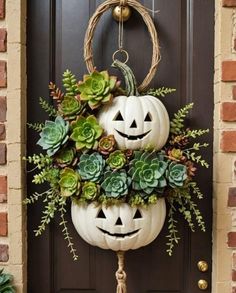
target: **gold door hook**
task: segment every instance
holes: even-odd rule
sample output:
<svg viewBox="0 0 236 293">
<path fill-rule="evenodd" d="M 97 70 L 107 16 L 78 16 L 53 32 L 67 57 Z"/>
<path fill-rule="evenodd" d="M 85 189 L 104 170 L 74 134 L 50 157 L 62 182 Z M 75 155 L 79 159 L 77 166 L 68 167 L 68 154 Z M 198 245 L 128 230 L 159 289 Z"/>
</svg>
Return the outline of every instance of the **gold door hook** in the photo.
<svg viewBox="0 0 236 293">
<path fill-rule="evenodd" d="M 125 22 L 130 18 L 131 14 L 131 9 L 128 5 L 124 6 L 119 5 L 114 8 L 112 13 L 113 17 L 116 21 L 121 21 Z"/>
<path fill-rule="evenodd" d="M 199 270 L 199 271 L 203 272 L 207 272 L 208 270 L 208 263 L 205 261 L 199 261 L 197 264 L 197 266 Z"/>
<path fill-rule="evenodd" d="M 198 288 L 201 290 L 207 290 L 208 286 L 208 282 L 205 280 L 199 280 L 198 283 Z"/>
</svg>

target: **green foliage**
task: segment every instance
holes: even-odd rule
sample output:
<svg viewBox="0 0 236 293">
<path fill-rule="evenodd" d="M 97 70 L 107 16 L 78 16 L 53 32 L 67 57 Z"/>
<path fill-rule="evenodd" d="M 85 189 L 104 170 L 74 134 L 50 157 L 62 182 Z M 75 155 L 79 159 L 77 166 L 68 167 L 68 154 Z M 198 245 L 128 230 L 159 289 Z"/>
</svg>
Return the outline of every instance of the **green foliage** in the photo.
<svg viewBox="0 0 236 293">
<path fill-rule="evenodd" d="M 44 98 L 40 97 L 39 99 L 39 103 L 41 107 L 49 116 L 50 117 L 55 117 L 57 116 L 57 112 L 53 105 L 50 105 Z"/>
<path fill-rule="evenodd" d="M 201 155 L 196 155 L 196 153 L 195 152 L 185 151 L 187 152 L 183 152 L 186 154 L 187 158 L 194 162 L 198 163 L 202 166 L 208 168 L 209 168 L 209 165 L 204 159 L 203 160 Z"/>
<path fill-rule="evenodd" d="M 44 126 L 44 124 L 42 123 L 27 123 L 27 126 L 31 129 L 35 130 L 37 132 L 41 132 Z"/>
<path fill-rule="evenodd" d="M 191 104 L 188 104 L 177 112 L 177 113 L 174 114 L 174 118 L 171 120 L 170 125 L 170 133 L 173 134 L 177 135 L 182 133 L 182 131 L 185 125 L 184 124 L 185 119 L 190 110 L 192 109 L 194 104 L 193 103 L 189 103 Z"/>
<path fill-rule="evenodd" d="M 165 97 L 167 95 L 172 93 L 176 91 L 177 90 L 173 88 L 161 87 L 162 88 L 155 89 L 151 89 L 144 94 L 149 95 L 151 95 L 157 97 Z"/>
<path fill-rule="evenodd" d="M 80 112 L 82 108 L 82 107 L 81 103 L 77 97 L 71 96 L 65 96 L 59 105 L 58 107 L 60 115 L 62 116 L 69 120 L 72 120 L 76 118 L 76 117 Z"/>
<path fill-rule="evenodd" d="M 200 129 L 198 130 L 188 130 L 185 136 L 188 137 L 194 138 L 194 139 L 203 135 L 207 133 L 209 133 L 209 129 L 203 129 L 205 130 Z"/>
<path fill-rule="evenodd" d="M 168 248 L 166 250 L 170 257 L 173 253 L 173 250 L 176 243 L 177 245 L 180 239 L 180 238 L 178 235 L 177 225 L 177 221 L 174 218 L 174 214 L 176 211 L 173 198 L 168 198 L 168 199 L 170 206 L 168 216 L 168 235 L 166 236 L 168 239 L 167 243 L 166 244 Z"/>
<path fill-rule="evenodd" d="M 81 177 L 78 172 L 70 168 L 67 167 L 63 169 L 60 174 L 60 179 L 58 183 L 60 187 L 60 192 L 62 197 L 69 197 L 73 195 L 79 195 L 81 186 Z"/>
<path fill-rule="evenodd" d="M 187 169 L 185 165 L 179 164 L 175 162 L 171 162 L 166 172 L 166 177 L 168 181 L 170 186 L 174 188 L 182 187 L 184 184 L 184 183 L 188 176 L 187 175 Z"/>
<path fill-rule="evenodd" d="M 68 245 L 67 245 L 70 250 L 70 252 L 72 255 L 74 261 L 76 261 L 78 260 L 78 256 L 76 250 L 74 246 L 73 239 L 70 235 L 67 225 L 68 223 L 65 219 L 66 211 L 67 213 L 66 206 L 66 198 L 60 198 L 59 203 L 59 208 L 60 216 L 61 220 L 59 225 L 62 227 L 62 232 L 65 240 L 67 241 Z"/>
<path fill-rule="evenodd" d="M 12 284 L 13 278 L 14 277 L 10 274 L 4 273 L 3 270 L 5 269 L 1 269 L 0 272 L 0 293 L 14 293 L 16 292 Z"/>
<path fill-rule="evenodd" d="M 109 103 L 113 97 L 113 93 L 116 89 L 117 81 L 117 77 L 111 76 L 110 77 L 108 73 L 109 72 L 105 71 L 100 72 L 94 71 L 89 75 L 85 75 L 84 78 L 83 82 L 79 83 L 80 98 L 82 101 L 86 101 L 91 109 L 95 109 L 102 105 L 103 104 Z"/>
<path fill-rule="evenodd" d="M 194 194 L 196 195 L 198 199 L 203 199 L 203 195 L 201 191 L 200 190 L 200 189 L 197 185 L 197 183 L 193 181 L 194 182 L 189 183 L 189 184 L 192 189 L 193 194 Z"/>
<path fill-rule="evenodd" d="M 117 150 L 111 153 L 106 161 L 108 165 L 111 169 L 119 169 L 123 168 L 126 162 L 126 158 L 125 154 L 121 151 L 119 150 Z"/>
<path fill-rule="evenodd" d="M 36 155 L 38 154 L 33 154 L 33 156 L 23 157 L 23 159 L 28 161 L 30 163 L 36 165 L 36 167 L 40 170 L 45 167 L 50 166 L 51 166 L 53 161 L 52 158 L 47 155 L 43 155 L 41 152 L 40 154 Z"/>
<path fill-rule="evenodd" d="M 69 96 L 73 97 L 79 94 L 78 84 L 75 76 L 70 70 L 66 70 L 63 74 L 63 80 L 62 78 L 63 84 L 64 88 L 65 86 L 66 91 L 66 95 Z"/>
</svg>

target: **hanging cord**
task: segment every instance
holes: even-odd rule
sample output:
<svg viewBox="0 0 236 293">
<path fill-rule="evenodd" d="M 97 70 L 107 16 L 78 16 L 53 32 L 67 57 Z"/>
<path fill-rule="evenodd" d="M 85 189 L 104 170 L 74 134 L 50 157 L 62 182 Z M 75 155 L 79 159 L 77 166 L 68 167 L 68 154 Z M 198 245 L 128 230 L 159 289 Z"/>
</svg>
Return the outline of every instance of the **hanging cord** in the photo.
<svg viewBox="0 0 236 293">
<path fill-rule="evenodd" d="M 117 285 L 117 289 L 116 293 L 127 293 L 126 282 L 126 274 L 124 270 L 124 251 L 119 251 L 117 252 L 118 262 L 118 270 L 116 272 Z"/>
</svg>

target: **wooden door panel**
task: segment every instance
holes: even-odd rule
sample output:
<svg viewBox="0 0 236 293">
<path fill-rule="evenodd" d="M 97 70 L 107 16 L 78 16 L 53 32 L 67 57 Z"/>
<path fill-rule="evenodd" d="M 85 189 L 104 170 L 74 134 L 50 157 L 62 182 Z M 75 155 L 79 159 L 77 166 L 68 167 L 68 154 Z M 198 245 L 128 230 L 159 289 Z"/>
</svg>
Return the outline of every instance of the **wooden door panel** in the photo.
<svg viewBox="0 0 236 293">
<path fill-rule="evenodd" d="M 195 107 L 191 114 L 190 126 L 212 129 L 213 107 L 213 44 L 214 0 L 146 0 L 141 2 L 148 8 L 159 10 L 160 12 L 153 15 L 160 41 L 162 59 L 157 74 L 152 83 L 151 87 L 166 86 L 177 88 L 175 93 L 162 100 L 171 114 L 184 104 L 194 101 Z M 47 85 L 51 79 L 60 85 L 63 71 L 70 68 L 79 79 L 87 71 L 83 59 L 83 40 L 89 18 L 102 1 L 88 0 L 37 0 L 28 2 L 28 120 L 32 122 L 44 119 L 45 116 L 38 106 L 38 96 L 48 97 Z M 56 219 L 42 237 L 35 238 L 32 231 L 40 221 L 40 208 L 35 206 L 29 208 L 28 216 L 29 246 L 28 271 L 29 278 L 28 293 L 52 293 L 56 292 L 71 293 L 115 293 L 115 272 L 117 264 L 115 253 L 89 246 L 78 235 L 71 224 L 70 215 L 67 215 L 72 235 L 80 257 L 79 262 L 73 262 L 67 248 Z M 197 280 L 204 277 L 210 284 L 211 272 L 202 275 L 197 269 L 196 264 L 201 259 L 207 260 L 211 267 L 211 221 L 212 215 L 211 194 L 212 170 L 200 170 L 198 179 L 206 198 L 200 205 L 207 223 L 207 233 L 198 232 L 191 234 L 182 219 L 179 219 L 178 228 L 182 238 L 171 258 L 165 253 L 166 245 L 167 224 L 156 240 L 148 246 L 135 251 L 126 252 L 126 269 L 128 276 L 128 293 L 198 293 Z M 138 14 L 134 13 L 125 27 L 124 44 L 130 55 L 130 64 L 134 71 L 139 82 L 143 80 L 150 67 L 152 48 L 147 30 Z M 102 19 L 96 31 L 94 42 L 94 56 L 96 67 L 101 70 L 107 67 L 111 73 L 118 73 L 110 68 L 112 54 L 117 48 L 118 25 L 111 17 L 109 11 Z M 33 132 L 28 131 L 28 153 L 36 152 L 35 143 L 37 139 Z M 28 194 L 36 189 L 31 183 L 32 175 L 28 177 Z M 208 162 L 212 163 L 212 147 L 205 151 Z M 212 143 L 212 132 L 208 136 L 208 141 Z"/>
</svg>

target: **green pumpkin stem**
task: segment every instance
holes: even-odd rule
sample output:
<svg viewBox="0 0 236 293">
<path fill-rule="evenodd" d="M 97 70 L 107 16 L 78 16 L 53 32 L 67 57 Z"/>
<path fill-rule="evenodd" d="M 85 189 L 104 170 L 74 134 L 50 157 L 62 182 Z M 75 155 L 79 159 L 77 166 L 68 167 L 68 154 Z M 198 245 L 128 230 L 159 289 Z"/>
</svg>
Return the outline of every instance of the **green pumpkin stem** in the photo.
<svg viewBox="0 0 236 293">
<path fill-rule="evenodd" d="M 112 65 L 112 67 L 116 67 L 117 68 L 121 71 L 123 75 L 125 80 L 127 96 L 139 96 L 139 94 L 137 86 L 137 82 L 133 72 L 132 72 L 131 68 L 124 63 L 120 62 L 119 60 L 115 60 Z"/>
</svg>

